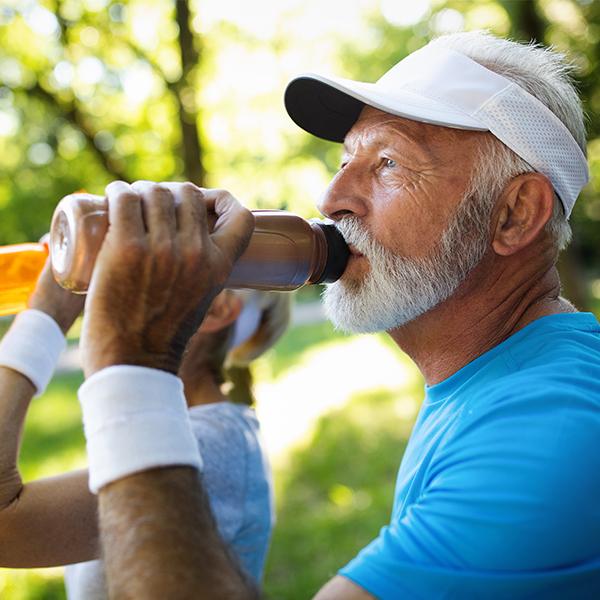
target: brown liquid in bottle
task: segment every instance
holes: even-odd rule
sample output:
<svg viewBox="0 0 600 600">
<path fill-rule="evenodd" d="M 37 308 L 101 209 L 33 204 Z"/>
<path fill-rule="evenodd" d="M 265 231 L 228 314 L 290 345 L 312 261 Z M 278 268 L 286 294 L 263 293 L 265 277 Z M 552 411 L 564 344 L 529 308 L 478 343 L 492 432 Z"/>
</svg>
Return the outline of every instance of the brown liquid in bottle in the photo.
<svg viewBox="0 0 600 600">
<path fill-rule="evenodd" d="M 247 249 L 235 264 L 225 287 L 287 291 L 297 289 L 303 285 L 335 281 L 343 274 L 349 255 L 348 248 L 340 233 L 333 225 L 315 221 L 308 221 L 296 215 L 283 211 L 253 211 L 255 218 L 255 228 Z M 85 293 L 90 282 L 94 263 L 101 246 L 108 227 L 107 203 L 103 197 L 80 193 L 67 196 L 58 204 L 53 217 L 50 235 L 50 247 L 53 269 L 56 280 L 66 288 L 79 293 Z"/>
<path fill-rule="evenodd" d="M 31 243 L 0 247 L 0 316 L 14 314 L 26 308 L 28 299 L 35 287 L 38 278 L 44 266 L 48 253 L 48 248 L 43 244 Z"/>
</svg>

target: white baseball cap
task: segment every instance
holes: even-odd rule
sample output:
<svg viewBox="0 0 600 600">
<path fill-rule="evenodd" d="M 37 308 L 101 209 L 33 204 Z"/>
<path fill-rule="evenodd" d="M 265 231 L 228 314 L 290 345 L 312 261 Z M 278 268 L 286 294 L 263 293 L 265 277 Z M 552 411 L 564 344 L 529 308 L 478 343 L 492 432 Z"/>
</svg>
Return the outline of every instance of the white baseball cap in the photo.
<svg viewBox="0 0 600 600">
<path fill-rule="evenodd" d="M 368 105 L 394 115 L 430 124 L 468 130 L 489 131 L 539 172 L 548 177 L 569 216 L 578 195 L 589 179 L 587 162 L 584 154 L 568 129 L 557 116 L 540 101 L 516 84 L 456 51 L 425 46 L 396 64 L 375 83 L 367 83 L 309 73 L 292 79 L 285 92 L 285 106 L 294 122 L 310 133 L 328 140 L 341 142 L 356 121 L 363 107 Z"/>
</svg>

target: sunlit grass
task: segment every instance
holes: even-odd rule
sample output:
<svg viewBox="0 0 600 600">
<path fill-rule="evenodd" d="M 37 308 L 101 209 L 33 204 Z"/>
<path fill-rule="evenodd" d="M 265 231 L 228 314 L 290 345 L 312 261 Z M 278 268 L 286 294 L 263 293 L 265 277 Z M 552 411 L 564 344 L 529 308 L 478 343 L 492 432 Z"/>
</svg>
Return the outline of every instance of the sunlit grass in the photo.
<svg viewBox="0 0 600 600">
<path fill-rule="evenodd" d="M 420 380 L 412 363 L 394 347 L 389 345 L 384 336 L 346 336 L 334 331 L 330 323 L 321 323 L 305 327 L 292 329 L 284 338 L 268 362 L 259 363 L 256 392 L 258 400 L 257 412 L 261 425 L 267 449 L 275 467 L 284 465 L 289 447 L 299 443 L 311 435 L 316 421 L 323 413 L 344 406 L 352 395 L 369 392 L 382 386 L 400 396 Z M 404 414 L 415 416 L 417 409 L 417 399 L 404 402 Z"/>
<path fill-rule="evenodd" d="M 386 390 L 376 390 L 356 397 L 345 406 L 318 419 L 311 439 L 290 454 L 287 467 L 277 472 L 277 490 L 278 520 L 266 573 L 265 586 L 268 598 L 291 600 L 310 598 L 342 566 L 375 537 L 382 526 L 389 521 L 396 474 L 412 425 L 412 418 L 404 419 L 397 416 L 403 400 Z"/>
</svg>

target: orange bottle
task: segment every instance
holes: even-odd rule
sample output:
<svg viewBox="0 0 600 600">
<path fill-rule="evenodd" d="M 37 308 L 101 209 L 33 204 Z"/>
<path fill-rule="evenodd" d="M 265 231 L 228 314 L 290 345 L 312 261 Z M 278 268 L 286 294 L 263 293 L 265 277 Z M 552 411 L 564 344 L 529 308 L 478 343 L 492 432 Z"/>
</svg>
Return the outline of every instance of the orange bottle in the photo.
<svg viewBox="0 0 600 600">
<path fill-rule="evenodd" d="M 34 288 L 39 275 L 43 269 L 48 253 L 46 245 L 39 243 L 27 243 L 0 247 L 0 316 L 14 314 L 26 308 L 28 299 Z"/>
</svg>

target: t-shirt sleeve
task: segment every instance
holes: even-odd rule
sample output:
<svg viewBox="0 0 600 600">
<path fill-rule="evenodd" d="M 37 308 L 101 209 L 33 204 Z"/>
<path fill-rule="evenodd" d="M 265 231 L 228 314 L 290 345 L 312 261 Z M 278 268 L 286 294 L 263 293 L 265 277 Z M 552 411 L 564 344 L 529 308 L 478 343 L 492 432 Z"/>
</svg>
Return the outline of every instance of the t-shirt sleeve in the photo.
<svg viewBox="0 0 600 600">
<path fill-rule="evenodd" d="M 541 585 L 555 593 L 568 580 L 569 570 L 562 565 L 577 565 L 600 556 L 600 511 L 597 500 L 600 495 L 600 454 L 595 450 L 600 423 L 598 412 L 590 410 L 585 398 L 545 393 L 541 395 L 534 391 L 505 395 L 481 412 L 472 407 L 459 427 L 439 449 L 429 467 L 423 489 L 417 501 L 404 510 L 397 507 L 390 524 L 382 529 L 378 537 L 339 572 L 379 598 L 411 598 L 456 597 L 456 593 L 486 596 L 482 591 L 493 585 L 494 597 L 511 597 L 518 582 L 520 592 L 539 593 Z"/>
</svg>

